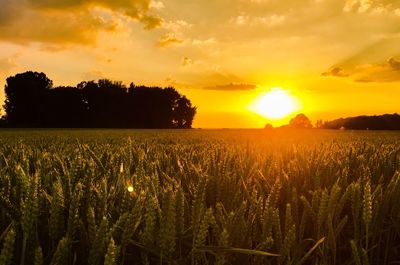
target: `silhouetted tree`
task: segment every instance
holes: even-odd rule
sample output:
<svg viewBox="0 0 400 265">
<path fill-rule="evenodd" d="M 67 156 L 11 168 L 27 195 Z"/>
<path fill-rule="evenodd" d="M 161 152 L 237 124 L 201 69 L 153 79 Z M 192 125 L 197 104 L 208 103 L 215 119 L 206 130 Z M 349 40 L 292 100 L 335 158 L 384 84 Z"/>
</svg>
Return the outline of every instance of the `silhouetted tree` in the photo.
<svg viewBox="0 0 400 265">
<path fill-rule="evenodd" d="M 6 99 L 4 107 L 6 114 L 5 118 L 8 124 L 12 126 L 33 127 L 38 127 L 43 126 L 45 113 L 45 104 L 48 93 L 52 86 L 52 82 L 44 73 L 32 72 L 26 72 L 7 78 L 5 88 Z"/>
<path fill-rule="evenodd" d="M 191 107 L 191 103 L 185 96 L 181 96 L 181 97 L 175 99 L 173 103 L 173 116 L 172 123 L 173 127 L 180 128 L 191 128 L 194 116 L 196 112 L 196 108 Z"/>
<path fill-rule="evenodd" d="M 181 95 L 172 87 L 167 88 L 136 86 L 132 83 L 128 88 L 121 82 L 102 79 L 97 82 L 93 81 L 85 81 L 80 83 L 75 87 L 58 87 L 51 89 L 53 83 L 42 73 L 27 72 L 7 79 L 6 92 L 6 121 L 9 126 L 62 127 L 96 127 L 119 128 L 191 128 L 196 109 L 186 97 Z"/>
<path fill-rule="evenodd" d="M 269 129 L 267 130 L 273 129 L 273 125 L 268 123 L 264 126 L 264 129 Z"/>
<path fill-rule="evenodd" d="M 318 128 L 322 128 L 324 124 L 323 120 L 317 120 L 316 123 L 315 127 Z"/>
<path fill-rule="evenodd" d="M 307 116 L 303 114 L 298 114 L 296 117 L 291 119 L 289 123 L 289 127 L 294 128 L 311 128 L 313 127 L 311 122 Z"/>
<path fill-rule="evenodd" d="M 49 91 L 46 101 L 46 107 L 45 120 L 44 127 L 86 127 L 84 122 L 87 122 L 87 111 L 88 113 L 87 105 L 83 98 L 81 91 L 73 87 L 57 87 Z"/>
<path fill-rule="evenodd" d="M 127 97 L 127 88 L 120 82 L 116 82 L 106 79 L 102 79 L 97 82 L 93 81 L 78 83 L 77 88 L 82 92 L 82 100 L 86 105 L 86 109 L 85 122 L 88 127 L 125 127 L 122 121 L 128 113 L 122 111 L 125 101 L 124 97 Z"/>
</svg>

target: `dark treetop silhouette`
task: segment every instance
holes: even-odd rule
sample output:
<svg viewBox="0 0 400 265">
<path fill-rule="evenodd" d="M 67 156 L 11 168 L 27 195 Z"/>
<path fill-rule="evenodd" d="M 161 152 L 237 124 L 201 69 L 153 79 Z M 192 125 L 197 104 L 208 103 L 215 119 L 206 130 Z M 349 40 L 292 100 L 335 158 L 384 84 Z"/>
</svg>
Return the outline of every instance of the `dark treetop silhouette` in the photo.
<svg viewBox="0 0 400 265">
<path fill-rule="evenodd" d="M 396 114 L 388 114 L 372 116 L 361 116 L 337 119 L 332 121 L 328 121 L 320 124 L 320 128 L 327 129 L 340 129 L 363 130 L 400 130 L 400 115 Z"/>
<path fill-rule="evenodd" d="M 280 126 L 279 129 L 309 129 L 313 128 L 313 126 L 309 118 L 304 114 L 300 113 L 290 120 L 289 124 Z M 270 124 L 266 124 L 264 128 L 267 129 L 271 129 L 274 127 Z"/>
<path fill-rule="evenodd" d="M 194 117 L 196 113 L 196 109 L 186 97 L 181 95 L 172 87 L 165 88 L 155 87 L 136 86 L 132 83 L 128 88 L 120 82 L 111 81 L 107 79 L 96 81 L 82 82 L 75 87 L 53 87 L 52 82 L 44 73 L 32 72 L 25 72 L 7 78 L 5 87 L 6 99 L 4 107 L 5 111 L 4 123 L 9 127 L 88 127 L 111 128 L 191 128 Z"/>
<path fill-rule="evenodd" d="M 305 129 L 312 128 L 313 126 L 310 120 L 306 115 L 301 113 L 301 114 L 296 115 L 296 117 L 292 118 L 289 123 L 289 127 L 294 128 L 301 128 Z"/>
<path fill-rule="evenodd" d="M 358 130 L 400 130 L 400 115 L 395 113 L 396 114 L 388 114 L 372 116 L 361 116 L 345 118 L 342 118 L 330 121 L 317 120 L 315 128 L 320 129 L 335 129 Z M 314 128 L 311 122 L 308 117 L 303 114 L 298 114 L 295 118 L 291 119 L 289 124 L 278 127 L 284 129 L 307 129 Z M 267 130 L 273 128 L 271 124 L 266 124 L 265 127 Z"/>
</svg>

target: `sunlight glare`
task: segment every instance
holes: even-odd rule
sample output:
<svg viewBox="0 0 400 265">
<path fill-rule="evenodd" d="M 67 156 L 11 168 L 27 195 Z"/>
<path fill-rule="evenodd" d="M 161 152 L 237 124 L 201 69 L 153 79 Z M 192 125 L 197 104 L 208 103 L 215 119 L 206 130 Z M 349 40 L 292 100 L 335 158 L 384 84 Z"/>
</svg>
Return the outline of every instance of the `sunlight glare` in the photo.
<svg viewBox="0 0 400 265">
<path fill-rule="evenodd" d="M 281 119 L 295 112 L 300 108 L 298 100 L 294 96 L 290 94 L 290 92 L 279 87 L 271 89 L 269 92 L 264 92 L 257 97 L 249 106 L 249 110 L 262 116 L 266 118 L 274 120 Z"/>
</svg>

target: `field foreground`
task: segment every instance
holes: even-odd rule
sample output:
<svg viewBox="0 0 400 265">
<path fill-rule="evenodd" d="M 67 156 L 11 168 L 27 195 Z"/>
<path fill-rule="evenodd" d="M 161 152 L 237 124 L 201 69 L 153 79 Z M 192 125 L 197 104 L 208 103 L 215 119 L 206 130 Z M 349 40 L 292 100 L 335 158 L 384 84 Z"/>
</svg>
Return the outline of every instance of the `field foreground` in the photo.
<svg viewBox="0 0 400 265">
<path fill-rule="evenodd" d="M 0 133 L 0 264 L 83 264 L 94 265 L 107 264 L 351 264 L 400 264 L 400 132 L 289 131 L 243 130 L 162 130 L 5 130 Z"/>
</svg>

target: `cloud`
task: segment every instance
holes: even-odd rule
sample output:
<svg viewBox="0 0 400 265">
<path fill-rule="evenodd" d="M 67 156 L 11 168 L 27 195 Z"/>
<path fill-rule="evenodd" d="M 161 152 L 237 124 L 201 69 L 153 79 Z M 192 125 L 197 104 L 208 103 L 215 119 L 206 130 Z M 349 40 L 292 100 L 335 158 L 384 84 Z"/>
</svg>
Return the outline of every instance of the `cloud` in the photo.
<svg viewBox="0 0 400 265">
<path fill-rule="evenodd" d="M 142 22 L 147 26 L 151 26 L 148 23 L 149 19 L 151 21 L 157 18 L 157 17 L 149 14 L 150 7 L 156 3 L 149 0 L 56 0 L 58 1 L 50 0 L 27 0 L 28 4 L 29 2 L 28 8 L 50 9 L 59 10 L 63 10 L 67 12 L 73 8 L 84 9 L 89 10 L 95 6 L 99 6 L 135 19 Z M 21 0 L 17 0 L 14 2 L 26 2 Z"/>
<path fill-rule="evenodd" d="M 256 88 L 258 86 L 254 84 L 238 83 L 229 83 L 229 84 L 210 86 L 203 87 L 205 88 L 203 89 L 209 90 L 228 91 L 235 91 L 248 90 L 252 90 Z"/>
<path fill-rule="evenodd" d="M 279 15 L 275 14 L 268 16 L 252 16 L 244 14 L 242 14 L 233 19 L 233 21 L 236 25 L 241 26 L 257 26 L 261 25 L 271 27 L 282 25 L 285 22 L 286 18 L 284 15 Z"/>
<path fill-rule="evenodd" d="M 29 12 L 10 25 L 0 25 L 0 39 L 13 42 L 22 43 L 36 42 L 49 43 L 81 43 L 86 44 L 95 42 L 97 32 L 101 30 L 106 31 L 113 30 L 114 25 L 110 24 L 98 17 L 88 16 L 82 12 L 78 12 L 74 14 L 66 13 L 54 13 L 48 14 Z"/>
<path fill-rule="evenodd" d="M 342 68 L 336 67 L 327 72 L 323 73 L 324 76 L 347 77 L 351 78 L 354 82 L 400 82 L 400 60 L 390 57 L 387 61 L 383 63 L 373 64 L 365 64 L 357 65 L 351 69 L 349 69 L 345 72 Z"/>
<path fill-rule="evenodd" d="M 345 73 L 343 69 L 339 67 L 334 67 L 329 70 L 329 71 L 322 73 L 323 76 L 327 76 L 342 77 L 347 77 L 348 75 L 349 74 Z"/>
<path fill-rule="evenodd" d="M 166 21 L 164 20 L 161 24 L 161 28 L 167 31 L 167 33 L 163 34 L 159 39 L 156 46 L 163 47 L 178 45 L 185 45 L 190 43 L 191 39 L 187 37 L 186 36 L 187 31 L 192 28 L 193 25 L 184 20 L 174 20 Z"/>
<path fill-rule="evenodd" d="M 84 80 L 95 80 L 104 79 L 105 77 L 104 73 L 100 71 L 96 70 L 93 70 L 86 72 L 81 75 L 81 76 L 83 79 Z"/>
<path fill-rule="evenodd" d="M 0 58 L 0 74 L 5 74 L 9 72 L 12 69 L 17 66 L 15 60 L 17 56 L 17 55 L 12 56 L 14 57 L 4 58 Z"/>
<path fill-rule="evenodd" d="M 362 65 L 357 67 L 353 75 L 354 80 L 358 82 L 400 82 L 400 61 L 392 57 L 386 62 L 382 64 L 376 64 Z"/>
<path fill-rule="evenodd" d="M 165 29 L 172 32 L 179 33 L 183 30 L 188 29 L 190 29 L 192 26 L 193 25 L 189 23 L 184 20 L 176 20 L 174 21 L 163 21 L 161 26 Z"/>
<path fill-rule="evenodd" d="M 193 80 L 185 80 L 185 78 L 179 81 L 171 77 L 169 77 L 164 80 L 164 85 L 169 86 L 170 86 L 181 89 L 189 89 L 204 90 L 223 91 L 221 92 L 228 91 L 239 91 L 252 90 L 256 88 L 258 87 L 256 85 L 248 84 L 233 83 L 222 85 L 212 85 L 208 86 L 202 85 L 197 82 L 193 83 Z"/>
<path fill-rule="evenodd" d="M 165 47 L 180 44 L 184 42 L 184 40 L 177 38 L 175 34 L 171 33 L 167 33 L 160 37 L 157 44 L 160 47 Z"/>
<path fill-rule="evenodd" d="M 181 59 L 181 64 L 182 68 L 181 69 L 186 75 L 203 73 L 198 77 L 205 80 L 201 80 L 203 81 L 208 80 L 212 82 L 209 84 L 219 83 L 236 82 L 238 83 L 242 81 L 236 77 L 233 79 L 231 75 L 227 75 L 221 72 L 221 65 L 205 60 L 197 59 L 195 60 L 186 56 Z M 202 74 L 206 74 L 203 77 Z"/>
<path fill-rule="evenodd" d="M 160 24 L 161 26 L 163 20 L 161 18 L 153 16 L 145 15 L 146 16 L 142 16 L 140 20 L 144 25 L 144 29 L 149 30 L 151 30 L 160 27 Z"/>
<path fill-rule="evenodd" d="M 193 89 L 193 86 L 187 83 L 177 81 L 177 80 L 171 77 L 168 77 L 164 80 L 163 84 L 164 86 L 177 88 L 182 89 Z"/>
<path fill-rule="evenodd" d="M 220 70 L 220 66 L 221 65 L 212 63 L 202 60 L 194 60 L 186 56 L 182 58 L 181 63 L 182 67 L 191 68 L 187 70 L 192 71 L 206 71 L 217 72 Z"/>
<path fill-rule="evenodd" d="M 347 0 L 343 9 L 346 13 L 347 12 L 355 11 L 359 13 L 364 13 L 370 9 L 372 5 L 372 1 L 370 0 Z"/>
<path fill-rule="evenodd" d="M 396 15 L 400 15 L 398 7 L 399 5 L 398 0 L 396 5 L 395 1 L 385 0 L 346 0 L 343 9 L 344 12 L 353 12 L 361 14 L 365 13 L 368 14 L 377 14 L 375 15 L 392 13 Z"/>
<path fill-rule="evenodd" d="M 202 40 L 200 39 L 194 39 L 190 42 L 195 46 L 202 46 L 215 44 L 217 42 L 215 38 L 210 38 Z"/>
<path fill-rule="evenodd" d="M 165 7 L 164 3 L 160 1 L 150 1 L 149 7 L 152 8 L 159 10 L 164 9 Z"/>
<path fill-rule="evenodd" d="M 400 61 L 395 59 L 395 57 L 394 59 L 393 57 L 389 59 L 387 63 L 388 63 L 388 64 L 393 70 L 400 71 Z"/>
<path fill-rule="evenodd" d="M 182 58 L 182 66 L 189 66 L 193 64 L 193 60 L 187 57 L 183 57 L 185 58 Z"/>
<path fill-rule="evenodd" d="M 12 0 L 0 0 L 0 7 L 1 5 L 0 12 L 0 24 L 6 24 L 10 21 L 14 19 L 15 14 L 18 14 L 19 12 L 18 5 L 14 5 Z"/>
<path fill-rule="evenodd" d="M 0 39 L 11 42 L 26 43 L 34 42 L 49 43 L 79 43 L 83 44 L 94 43 L 99 32 L 115 30 L 122 17 L 142 23 L 145 29 L 149 30 L 161 26 L 163 19 L 153 14 L 151 10 L 155 3 L 148 0 L 60 0 L 56 1 L 48 0 L 0 0 Z M 99 9 L 106 10 L 103 12 L 95 12 Z"/>
</svg>

